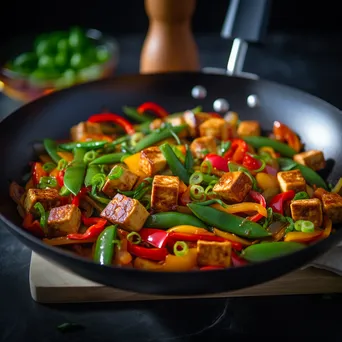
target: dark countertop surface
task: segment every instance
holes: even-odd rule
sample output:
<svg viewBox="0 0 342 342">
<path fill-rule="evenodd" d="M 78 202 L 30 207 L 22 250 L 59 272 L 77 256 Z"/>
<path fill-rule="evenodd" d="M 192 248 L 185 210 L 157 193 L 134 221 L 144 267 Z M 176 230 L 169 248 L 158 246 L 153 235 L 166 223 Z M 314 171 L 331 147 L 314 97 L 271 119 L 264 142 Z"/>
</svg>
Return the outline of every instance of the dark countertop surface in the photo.
<svg viewBox="0 0 342 342">
<path fill-rule="evenodd" d="M 31 299 L 28 278 L 30 251 L 1 227 L 0 232 L 0 341 L 18 342 L 23 341 L 117 341 L 188 341 L 200 338 L 207 339 L 242 340 L 264 336 L 268 339 L 284 341 L 309 339 L 323 337 L 332 341 L 342 341 L 341 321 L 339 309 L 342 305 L 342 295 L 285 296 L 223 299 L 185 300 L 146 302 L 46 305 L 37 304 Z M 257 73 L 264 78 L 300 88 L 324 99 L 342 109 L 342 98 L 340 94 L 340 84 L 342 72 L 342 49 L 339 43 L 341 34 L 324 34 L 310 35 L 297 33 L 293 36 L 278 33 L 270 35 L 266 45 L 262 47 L 251 47 L 248 53 L 245 71 Z M 223 40 L 217 35 L 197 35 L 202 66 L 225 67 L 231 43 Z M 120 64 L 118 74 L 139 72 L 139 52 L 144 36 L 125 36 L 118 38 L 121 50 Z M 21 105 L 0 94 L 0 120 Z M 84 330 L 62 333 L 55 328 L 63 322 L 74 322 L 84 325 Z"/>
</svg>

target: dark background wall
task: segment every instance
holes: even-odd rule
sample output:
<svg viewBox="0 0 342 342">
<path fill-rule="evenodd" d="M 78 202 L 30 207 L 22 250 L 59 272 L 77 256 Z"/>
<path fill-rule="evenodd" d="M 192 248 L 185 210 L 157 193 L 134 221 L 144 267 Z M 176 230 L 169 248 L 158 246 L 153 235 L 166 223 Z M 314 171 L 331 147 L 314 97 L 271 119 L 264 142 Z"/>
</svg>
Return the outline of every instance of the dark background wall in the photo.
<svg viewBox="0 0 342 342">
<path fill-rule="evenodd" d="M 148 21 L 144 11 L 144 0 L 98 0 L 92 1 L 60 0 L 54 2 L 43 0 L 33 0 L 29 1 L 17 0 L 4 0 L 1 5 L 0 42 L 5 43 L 15 35 L 30 31 L 43 31 L 66 27 L 76 24 L 88 27 L 98 28 L 112 34 L 133 33 L 139 32 L 144 33 L 147 29 Z M 294 34 L 300 30 L 308 30 L 320 32 L 330 30 L 342 30 L 341 13 L 339 9 L 340 3 L 332 0 L 323 2 L 302 0 L 273 0 L 269 25 L 269 32 L 277 30 L 288 31 Z M 220 32 L 225 14 L 230 0 L 197 0 L 197 8 L 193 20 L 193 28 L 195 32 Z"/>
</svg>

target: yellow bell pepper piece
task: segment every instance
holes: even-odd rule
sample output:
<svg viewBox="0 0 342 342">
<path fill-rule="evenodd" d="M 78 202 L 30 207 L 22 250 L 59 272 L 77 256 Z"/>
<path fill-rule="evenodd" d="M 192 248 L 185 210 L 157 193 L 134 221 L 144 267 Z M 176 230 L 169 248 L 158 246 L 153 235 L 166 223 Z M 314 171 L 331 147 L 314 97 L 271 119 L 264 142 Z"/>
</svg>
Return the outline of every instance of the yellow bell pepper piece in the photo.
<svg viewBox="0 0 342 342">
<path fill-rule="evenodd" d="M 139 164 L 140 158 L 140 152 L 137 153 L 132 155 L 126 158 L 125 158 L 123 162 L 126 164 L 130 171 L 134 173 L 143 178 L 146 178 L 147 176 L 140 168 Z"/>
<path fill-rule="evenodd" d="M 42 154 L 44 155 L 39 155 L 39 158 L 41 162 L 45 164 L 45 163 L 52 162 L 54 161 L 50 158 L 50 156 L 46 154 Z"/>
<path fill-rule="evenodd" d="M 221 231 L 215 228 L 214 229 L 214 233 L 215 235 L 229 240 L 230 241 L 232 241 L 240 243 L 245 246 L 248 246 L 252 244 L 252 241 L 249 241 L 245 239 L 239 237 L 234 234 L 233 234 L 226 232 Z"/>
<path fill-rule="evenodd" d="M 320 235 L 320 239 L 324 239 L 328 237 L 331 233 L 332 229 L 332 223 L 331 219 L 326 216 L 324 218 L 324 230 L 321 236 Z"/>
<path fill-rule="evenodd" d="M 49 175 L 52 177 L 55 177 L 56 178 L 59 172 L 60 171 L 56 168 L 52 170 Z"/>
<path fill-rule="evenodd" d="M 170 254 L 167 255 L 164 263 L 161 263 L 142 258 L 137 257 L 134 262 L 134 268 L 147 270 L 152 271 L 178 272 L 183 272 L 193 270 L 197 265 L 197 248 L 190 248 L 188 252 L 185 256 L 177 256 Z"/>
<path fill-rule="evenodd" d="M 322 235 L 322 231 L 315 231 L 311 233 L 297 232 L 291 232 L 287 233 L 284 239 L 285 242 L 303 242 L 301 243 L 309 242 L 314 239 Z"/>
<path fill-rule="evenodd" d="M 73 159 L 73 154 L 70 152 L 60 151 L 62 152 L 57 152 L 57 153 L 60 157 L 68 162 L 71 162 Z"/>
<path fill-rule="evenodd" d="M 275 176 L 261 172 L 259 173 L 257 173 L 256 178 L 257 184 L 262 190 L 266 190 L 270 188 L 279 188 L 279 184 L 276 176 Z"/>
<path fill-rule="evenodd" d="M 202 234 L 215 235 L 203 228 L 195 227 L 197 226 L 185 225 L 179 225 L 181 226 L 176 226 L 171 228 L 166 231 L 169 232 L 182 233 L 193 234 Z"/>
<path fill-rule="evenodd" d="M 265 207 L 264 207 L 260 204 L 252 202 L 242 202 L 244 203 L 232 204 L 234 205 L 229 205 L 225 208 L 219 204 L 217 203 L 211 205 L 211 207 L 224 212 L 231 214 L 242 212 L 247 212 L 256 211 L 260 214 L 265 217 L 267 217 L 267 211 Z"/>
<path fill-rule="evenodd" d="M 275 159 L 277 158 L 276 152 L 275 152 L 273 148 L 268 146 L 265 146 L 258 149 L 258 151 L 259 155 L 261 152 L 265 152 L 269 154 L 270 154 L 271 157 Z"/>
<path fill-rule="evenodd" d="M 25 189 L 26 191 L 32 188 L 34 188 L 34 184 L 33 183 L 32 176 L 27 183 L 26 182 Z"/>
</svg>

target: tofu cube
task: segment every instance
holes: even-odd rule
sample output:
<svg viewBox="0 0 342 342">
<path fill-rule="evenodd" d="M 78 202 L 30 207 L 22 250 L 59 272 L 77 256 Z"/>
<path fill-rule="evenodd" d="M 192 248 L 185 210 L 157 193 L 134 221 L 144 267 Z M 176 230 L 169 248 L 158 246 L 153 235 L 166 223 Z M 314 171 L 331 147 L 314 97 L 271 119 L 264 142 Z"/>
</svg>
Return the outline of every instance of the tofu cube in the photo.
<svg viewBox="0 0 342 342">
<path fill-rule="evenodd" d="M 290 171 L 286 171 L 280 172 L 277 174 L 277 178 L 282 192 L 287 192 L 285 191 L 293 190 L 296 192 L 305 191 L 306 189 L 306 183 L 304 178 L 299 170 L 292 170 Z"/>
<path fill-rule="evenodd" d="M 36 214 L 37 212 L 35 208 L 34 210 L 34 205 L 38 202 L 40 202 L 43 206 L 46 211 L 50 210 L 51 208 L 59 206 L 61 203 L 61 199 L 57 190 L 55 189 L 38 189 L 32 188 L 27 191 L 27 193 L 24 202 L 24 207 L 26 211 L 27 212 L 31 212 L 32 214 Z"/>
<path fill-rule="evenodd" d="M 178 203 L 178 199 L 180 183 L 179 178 L 174 176 L 168 176 L 156 175 L 153 180 L 152 186 L 151 203 L 151 209 L 155 212 L 163 212 L 172 211 L 176 210 Z"/>
<path fill-rule="evenodd" d="M 73 233 L 77 233 L 79 229 L 81 222 L 81 213 L 80 209 L 76 206 L 71 204 L 66 205 L 52 208 L 49 214 L 48 221 L 49 236 L 55 237 L 60 236 L 64 236 Z"/>
<path fill-rule="evenodd" d="M 257 121 L 249 120 L 251 121 L 241 121 L 241 123 L 239 124 L 237 132 L 240 137 L 251 136 L 260 136 L 261 132 L 261 130 L 259 122 Z"/>
<path fill-rule="evenodd" d="M 190 149 L 193 155 L 197 158 L 202 159 L 209 153 L 217 153 L 217 145 L 214 137 L 205 136 L 204 137 L 200 137 L 193 140 L 190 146 Z"/>
<path fill-rule="evenodd" d="M 128 191 L 132 189 L 137 181 L 139 177 L 134 173 L 129 170 L 123 165 L 119 164 L 121 165 L 116 165 L 112 168 L 102 189 L 102 192 L 106 194 L 107 196 L 112 198 L 117 192 L 117 190 L 124 191 Z M 122 172 L 121 176 L 119 178 L 115 179 L 110 179 L 111 175 L 116 173 L 117 172 Z M 119 170 L 121 169 L 122 171 Z"/>
<path fill-rule="evenodd" d="M 294 221 L 302 220 L 306 220 L 310 221 L 314 224 L 317 229 L 322 225 L 323 219 L 322 205 L 320 200 L 316 198 L 312 198 L 314 199 L 310 199 L 296 200 L 291 202 L 290 207 L 291 211 L 291 215 Z"/>
<path fill-rule="evenodd" d="M 232 247 L 231 242 L 227 241 L 222 242 L 206 241 L 199 240 L 197 244 L 197 264 L 200 266 L 218 266 L 229 267 L 231 264 L 231 255 Z"/>
<path fill-rule="evenodd" d="M 322 195 L 323 209 L 324 213 L 331 219 L 333 223 L 341 223 L 342 221 L 342 197 L 339 195 L 335 193 L 331 193 L 327 192 Z"/>
<path fill-rule="evenodd" d="M 154 130 L 158 129 L 163 125 L 164 121 L 162 119 L 158 118 L 154 120 L 150 123 L 149 128 L 151 129 L 149 130 Z"/>
<path fill-rule="evenodd" d="M 191 111 L 186 111 L 183 116 L 185 122 L 188 126 L 188 131 L 191 137 L 195 137 L 198 136 L 199 132 L 199 127 L 202 123 L 211 118 L 211 115 L 207 113 L 196 113 L 196 114 Z"/>
<path fill-rule="evenodd" d="M 102 134 L 101 124 L 97 123 L 85 122 L 80 122 L 79 124 L 72 127 L 71 130 L 71 137 L 73 141 L 80 141 L 84 135 L 89 134 Z"/>
<path fill-rule="evenodd" d="M 200 125 L 199 128 L 200 136 L 207 136 L 216 138 L 220 140 L 225 140 L 229 138 L 230 138 L 231 130 L 231 126 L 222 118 L 210 118 Z"/>
<path fill-rule="evenodd" d="M 293 158 L 297 163 L 304 165 L 316 171 L 320 170 L 325 168 L 326 163 L 323 152 L 322 151 L 314 150 L 309 150 L 311 151 L 306 151 L 295 155 Z"/>
<path fill-rule="evenodd" d="M 146 175 L 151 176 L 155 175 L 157 173 L 162 170 L 166 167 L 166 160 L 163 155 L 158 146 L 152 146 L 141 151 L 140 156 L 139 164 L 140 168 Z"/>
<path fill-rule="evenodd" d="M 243 201 L 252 188 L 252 182 L 248 176 L 242 172 L 239 171 L 235 172 L 228 172 L 223 175 L 215 185 L 213 189 L 214 192 L 224 199 L 232 203 L 239 203 Z"/>
<path fill-rule="evenodd" d="M 145 208 L 138 200 L 130 198 L 121 194 L 116 194 L 114 198 L 109 203 L 101 213 L 100 216 L 106 219 L 114 224 L 117 224 L 124 229 L 128 231 L 134 231 L 138 232 L 143 226 L 149 214 Z"/>
</svg>

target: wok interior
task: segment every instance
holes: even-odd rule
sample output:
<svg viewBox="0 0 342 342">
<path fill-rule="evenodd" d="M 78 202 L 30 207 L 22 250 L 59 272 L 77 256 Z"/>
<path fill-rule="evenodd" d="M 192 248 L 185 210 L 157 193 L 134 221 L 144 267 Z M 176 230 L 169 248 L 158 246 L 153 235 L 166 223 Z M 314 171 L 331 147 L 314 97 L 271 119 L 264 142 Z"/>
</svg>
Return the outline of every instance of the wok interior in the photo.
<svg viewBox="0 0 342 342">
<path fill-rule="evenodd" d="M 341 148 L 342 117 L 339 110 L 325 102 L 296 90 L 287 87 L 264 81 L 256 81 L 216 75 L 207 75 L 195 73 L 177 74 L 133 76 L 89 83 L 53 94 L 24 106 L 4 121 L 0 127 L 0 138 L 3 147 L 0 152 L 2 163 L 0 182 L 1 194 L 1 213 L 13 223 L 20 226 L 20 217 L 17 213 L 15 204 L 11 201 L 8 195 L 9 180 L 19 180 L 28 168 L 28 163 L 36 157 L 33 148 L 33 143 L 48 137 L 54 139 L 68 138 L 70 127 L 105 108 L 120 115 L 123 104 L 134 106 L 146 101 L 153 101 L 159 103 L 171 112 L 181 111 L 201 105 L 205 111 L 210 111 L 216 98 L 224 98 L 229 102 L 231 110 L 236 111 L 242 119 L 254 119 L 260 121 L 262 128 L 266 130 L 271 129 L 274 120 L 281 120 L 299 134 L 307 149 L 316 149 L 323 150 L 328 160 L 328 182 L 336 182 L 342 173 Z M 207 97 L 201 100 L 192 98 L 191 91 L 195 85 L 203 85 L 207 91 Z M 250 108 L 247 104 L 247 97 L 254 93 L 260 102 L 256 108 Z M 336 238 L 332 237 L 320 244 L 321 248 L 316 248 L 315 253 L 328 249 Z M 283 268 L 285 272 L 297 266 L 288 266 Z M 283 258 L 293 262 L 293 255 Z M 92 272 L 102 267 L 94 264 Z M 262 265 L 254 265 L 247 268 L 258 268 Z M 160 292 L 161 288 L 155 288 L 153 292 Z M 274 265 L 274 260 L 266 264 Z M 244 281 L 253 282 L 252 278 Z M 310 252 L 302 252 L 308 256 Z M 82 267 L 74 267 L 80 271 Z M 303 262 L 307 262 L 307 256 Z"/>
</svg>

